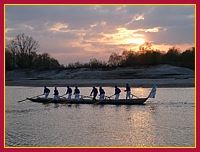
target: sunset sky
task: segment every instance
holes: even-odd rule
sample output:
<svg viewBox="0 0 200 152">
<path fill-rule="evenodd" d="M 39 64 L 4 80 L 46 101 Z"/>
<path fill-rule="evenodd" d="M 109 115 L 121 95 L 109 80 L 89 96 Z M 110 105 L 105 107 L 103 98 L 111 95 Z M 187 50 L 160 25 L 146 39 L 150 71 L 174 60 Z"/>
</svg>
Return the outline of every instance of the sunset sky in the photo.
<svg viewBox="0 0 200 152">
<path fill-rule="evenodd" d="M 10 40 L 18 34 L 24 33 L 32 37 L 39 42 L 40 46 L 38 53 L 42 53 L 47 52 L 53 57 L 57 59 L 60 63 L 65 65 L 69 63 L 73 63 L 77 61 L 82 62 L 87 62 L 92 58 L 96 58 L 100 60 L 107 61 L 111 53 L 115 52 L 118 53 L 122 52 L 124 49 L 129 50 L 138 50 L 140 45 L 146 42 L 151 42 L 154 49 L 165 51 L 174 46 L 181 49 L 183 51 L 194 46 L 195 28 L 194 29 L 195 19 L 195 5 L 113 5 L 108 6 L 104 5 L 73 5 L 47 6 L 41 5 L 31 6 L 6 5 L 6 41 Z"/>
</svg>

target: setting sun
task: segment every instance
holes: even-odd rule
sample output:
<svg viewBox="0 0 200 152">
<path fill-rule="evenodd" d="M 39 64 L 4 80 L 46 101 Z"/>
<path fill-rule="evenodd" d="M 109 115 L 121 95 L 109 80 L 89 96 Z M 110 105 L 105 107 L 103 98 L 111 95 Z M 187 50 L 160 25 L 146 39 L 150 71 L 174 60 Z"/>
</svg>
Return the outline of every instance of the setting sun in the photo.
<svg viewBox="0 0 200 152">
<path fill-rule="evenodd" d="M 131 39 L 127 39 L 125 40 L 126 44 L 132 44 L 132 43 L 140 45 L 145 43 L 145 40 L 142 38 L 129 38 Z"/>
<path fill-rule="evenodd" d="M 105 38 L 107 38 L 100 42 L 107 44 L 124 45 L 128 45 L 133 47 L 133 46 L 137 47 L 139 45 L 144 44 L 146 40 L 144 38 L 144 34 L 140 34 L 136 33 L 139 31 L 135 30 L 131 30 L 126 28 L 117 28 L 115 32 L 109 34 L 107 33 L 102 33 L 102 36 Z M 138 30 L 141 31 L 141 29 Z"/>
</svg>

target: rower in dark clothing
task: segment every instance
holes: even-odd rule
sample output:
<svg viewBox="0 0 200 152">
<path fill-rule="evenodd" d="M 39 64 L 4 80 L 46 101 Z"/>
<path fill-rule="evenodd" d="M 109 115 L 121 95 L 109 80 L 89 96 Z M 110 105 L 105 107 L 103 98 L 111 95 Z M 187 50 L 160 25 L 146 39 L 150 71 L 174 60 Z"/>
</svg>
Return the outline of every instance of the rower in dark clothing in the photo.
<svg viewBox="0 0 200 152">
<path fill-rule="evenodd" d="M 131 99 L 130 94 L 131 96 L 131 89 L 128 83 L 126 85 L 126 91 L 125 89 L 126 95 L 126 100 L 129 99 Z"/>
<path fill-rule="evenodd" d="M 98 93 L 97 87 L 96 89 L 93 85 L 93 88 L 90 94 L 90 97 L 93 93 L 93 100 L 96 100 L 96 97 Z"/>
<path fill-rule="evenodd" d="M 72 89 L 68 86 L 67 85 L 67 90 L 66 94 L 68 94 L 68 99 L 71 100 L 72 93 Z"/>
<path fill-rule="evenodd" d="M 44 87 L 44 92 L 45 98 L 48 98 L 48 96 L 50 92 L 50 91 L 45 85 Z"/>
<path fill-rule="evenodd" d="M 115 94 L 114 94 L 115 96 L 115 100 L 118 100 L 120 95 L 121 90 L 116 86 L 115 87 Z"/>
<path fill-rule="evenodd" d="M 57 89 L 57 87 L 55 87 L 54 92 L 54 99 L 57 99 L 55 100 L 59 99 L 59 93 Z"/>
<path fill-rule="evenodd" d="M 78 86 L 75 86 L 74 95 L 75 95 L 75 99 L 79 99 L 80 97 L 80 89 L 79 91 Z"/>
<path fill-rule="evenodd" d="M 99 97 L 100 95 L 99 100 L 104 100 L 105 96 L 105 92 L 103 88 L 100 86 L 99 89 L 100 94 Z"/>
</svg>

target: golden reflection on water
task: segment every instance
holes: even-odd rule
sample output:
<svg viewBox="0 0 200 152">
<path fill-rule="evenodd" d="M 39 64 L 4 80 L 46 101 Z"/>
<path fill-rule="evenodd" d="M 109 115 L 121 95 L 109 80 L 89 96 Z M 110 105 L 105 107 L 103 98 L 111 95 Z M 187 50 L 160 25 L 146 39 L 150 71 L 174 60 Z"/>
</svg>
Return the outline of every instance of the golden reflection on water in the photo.
<svg viewBox="0 0 200 152">
<path fill-rule="evenodd" d="M 150 88 L 148 90 L 143 88 L 133 88 L 131 89 L 132 94 L 133 94 L 139 97 L 147 97 L 148 96 L 148 94 L 150 92 L 151 89 Z M 148 92 L 149 91 L 149 92 Z"/>
<path fill-rule="evenodd" d="M 44 105 L 27 101 L 19 104 L 17 100 L 23 99 L 24 96 L 30 96 L 33 94 L 39 94 L 42 88 L 11 87 L 7 87 L 6 112 L 6 133 L 5 144 L 12 146 L 21 146 L 25 145 L 30 146 L 75 146 L 105 146 L 140 147 L 189 146 L 194 146 L 195 142 L 195 133 L 194 129 L 195 125 L 194 116 L 194 88 L 159 88 L 155 99 L 148 99 L 146 105 L 123 105 L 119 106 L 115 105 L 67 105 L 63 104 L 55 105 L 54 104 Z M 133 94 L 139 97 L 147 97 L 152 88 L 136 88 L 132 87 L 132 94 Z M 114 92 L 113 87 L 105 87 L 106 94 L 111 96 Z M 91 88 L 80 88 L 82 94 L 90 94 Z M 120 98 L 124 98 L 126 93 L 122 90 Z M 67 88 L 58 88 L 62 90 L 61 94 L 65 92 Z"/>
<path fill-rule="evenodd" d="M 157 129 L 156 127 L 157 125 L 152 116 L 152 113 L 150 108 L 148 111 L 138 111 L 133 113 L 131 119 L 131 123 L 133 139 L 131 140 L 136 144 L 134 145 L 141 146 L 152 146 L 157 144 L 158 143 L 163 143 L 162 138 L 161 140 L 160 136 L 157 136 Z"/>
</svg>

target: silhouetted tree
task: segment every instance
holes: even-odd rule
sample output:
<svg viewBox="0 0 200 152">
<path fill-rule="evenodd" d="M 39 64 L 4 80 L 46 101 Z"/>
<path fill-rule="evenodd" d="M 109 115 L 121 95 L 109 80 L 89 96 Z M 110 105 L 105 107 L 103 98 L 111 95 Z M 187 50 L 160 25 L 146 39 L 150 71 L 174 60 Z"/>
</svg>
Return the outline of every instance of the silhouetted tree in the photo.
<svg viewBox="0 0 200 152">
<path fill-rule="evenodd" d="M 7 70 L 11 70 L 15 68 L 16 66 L 15 65 L 16 61 L 15 63 L 15 57 L 11 51 L 8 51 L 6 48 L 5 53 L 5 59 L 6 57 L 5 63 L 5 67 Z"/>
<path fill-rule="evenodd" d="M 173 65 L 177 65 L 179 62 L 180 53 L 180 49 L 179 49 L 175 47 L 171 47 L 173 48 L 169 48 L 168 52 L 164 55 L 163 60 L 164 63 L 172 64 Z"/>
<path fill-rule="evenodd" d="M 194 46 L 193 48 L 182 53 L 179 52 L 181 52 L 180 49 L 179 49 L 175 47 L 169 48 L 170 49 L 166 52 L 162 52 L 158 50 L 150 50 L 150 48 L 149 46 L 149 50 L 133 51 L 128 51 L 126 50 L 122 52 L 122 55 L 116 53 L 112 53 L 109 59 L 108 64 L 110 66 L 122 66 L 126 67 L 137 66 L 145 66 L 163 64 L 168 64 L 177 66 L 181 66 L 188 67 L 194 69 L 195 65 L 195 50 Z"/>
<path fill-rule="evenodd" d="M 39 42 L 35 40 L 30 36 L 26 36 L 25 34 L 19 34 L 15 38 L 8 42 L 7 43 L 5 55 L 6 61 L 6 70 L 15 69 L 17 68 L 22 69 L 40 69 L 38 70 L 53 69 L 60 68 L 61 67 L 59 63 L 56 59 L 50 57 L 48 53 L 40 54 L 39 55 L 35 52 L 38 50 L 39 46 Z"/>
<path fill-rule="evenodd" d="M 187 50 L 180 54 L 180 56 L 181 66 L 182 66 L 194 69 L 195 67 L 195 49 L 193 46 L 192 48 Z"/>
<path fill-rule="evenodd" d="M 38 41 L 34 40 L 31 36 L 28 36 L 24 34 L 18 34 L 14 39 L 9 42 L 8 42 L 7 46 L 7 50 L 11 52 L 12 52 L 13 55 L 16 56 L 16 61 L 15 59 L 16 65 L 17 65 L 22 68 L 29 68 L 32 64 L 33 57 L 35 52 L 38 50 L 39 46 L 39 45 Z"/>
<path fill-rule="evenodd" d="M 149 42 L 145 42 L 145 43 L 140 45 L 139 48 L 140 51 L 145 51 L 154 50 L 152 48 L 152 44 Z"/>
<path fill-rule="evenodd" d="M 92 68 L 103 68 L 107 66 L 106 63 L 106 62 L 101 61 L 95 58 L 91 59 L 90 59 L 89 63 L 89 67 Z"/>
<path fill-rule="evenodd" d="M 122 57 L 123 59 L 121 63 L 122 66 L 132 66 L 136 65 L 137 53 L 134 51 L 133 51 L 129 50 L 131 51 L 125 50 L 122 52 Z"/>
<path fill-rule="evenodd" d="M 60 68 L 60 65 L 58 61 L 53 58 L 52 59 L 48 53 L 45 53 L 37 55 L 37 58 L 35 58 L 34 63 L 34 68 L 41 70 L 56 69 Z"/>
<path fill-rule="evenodd" d="M 109 58 L 108 62 L 109 66 L 120 66 L 123 60 L 122 56 L 121 56 L 116 53 L 112 53 Z"/>
</svg>

